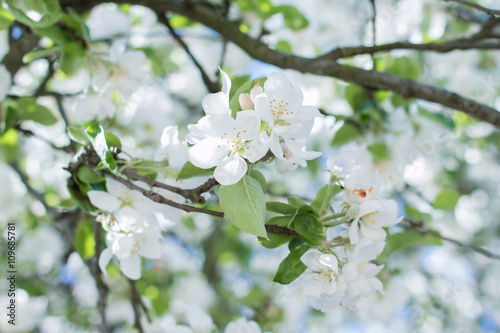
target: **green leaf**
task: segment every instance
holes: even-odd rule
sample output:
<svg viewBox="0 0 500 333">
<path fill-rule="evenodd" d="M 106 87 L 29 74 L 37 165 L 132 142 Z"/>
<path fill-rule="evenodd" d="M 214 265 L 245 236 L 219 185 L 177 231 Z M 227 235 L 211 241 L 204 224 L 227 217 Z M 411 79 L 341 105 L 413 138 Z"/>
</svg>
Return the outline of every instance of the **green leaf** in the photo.
<svg viewBox="0 0 500 333">
<path fill-rule="evenodd" d="M 215 169 L 215 167 L 208 169 L 203 169 L 195 166 L 190 162 L 189 161 L 185 163 L 185 164 L 181 169 L 177 177 L 178 180 L 185 179 L 202 176 L 213 175 L 213 173 Z"/>
<path fill-rule="evenodd" d="M 120 139 L 114 134 L 110 132 L 105 132 L 105 139 L 108 146 L 108 147 L 112 147 L 121 148 L 122 146 Z"/>
<path fill-rule="evenodd" d="M 32 97 L 24 97 L 19 100 L 18 105 L 18 109 L 20 113 L 23 120 L 31 120 L 39 123 L 46 126 L 50 126 L 57 123 L 57 119 L 48 108 L 36 103 L 36 99 Z"/>
<path fill-rule="evenodd" d="M 10 162 L 16 159 L 19 151 L 19 148 L 17 144 L 18 138 L 18 132 L 12 128 L 4 132 L 0 139 L 0 152 L 4 159 L 8 162 Z"/>
<path fill-rule="evenodd" d="M 437 196 L 434 203 L 434 208 L 444 210 L 453 210 L 455 207 L 461 195 L 460 193 L 454 190 L 450 190 L 444 189 L 446 190 L 441 191 Z"/>
<path fill-rule="evenodd" d="M 5 4 L 7 4 L 9 12 L 14 16 L 16 20 L 30 27 L 41 28 L 48 27 L 56 24 L 61 16 L 62 12 L 58 0 L 4 0 Z"/>
<path fill-rule="evenodd" d="M 292 205 L 280 202 L 267 202 L 266 205 L 267 210 L 278 213 L 286 215 L 292 215 L 296 213 L 297 207 Z"/>
<path fill-rule="evenodd" d="M 105 133 L 101 125 L 97 123 L 91 123 L 86 129 L 87 136 L 90 140 L 93 147 L 100 159 L 104 167 L 108 169 L 114 173 L 117 168 L 117 163 L 113 156 L 113 152 L 109 151 L 108 145 L 106 141 Z"/>
<path fill-rule="evenodd" d="M 351 84 L 346 87 L 344 91 L 344 95 L 351 108 L 355 113 L 361 110 L 363 104 L 370 100 L 366 90 L 357 85 Z"/>
<path fill-rule="evenodd" d="M 386 144 L 382 142 L 383 143 L 376 143 L 371 145 L 367 147 L 367 149 L 372 155 L 374 162 L 378 162 L 385 159 L 389 157 L 390 153 L 390 149 L 389 148 Z"/>
<path fill-rule="evenodd" d="M 291 44 L 284 40 L 280 40 L 275 46 L 275 49 L 279 51 L 287 53 L 291 53 L 292 51 L 292 49 Z"/>
<path fill-rule="evenodd" d="M 88 63 L 84 56 L 86 52 L 81 44 L 74 42 L 69 42 L 64 45 L 63 51 L 61 54 L 59 62 L 60 69 L 67 75 L 70 76 L 72 75 L 82 68 L 84 68 Z"/>
<path fill-rule="evenodd" d="M 301 206 L 305 205 L 305 202 L 302 200 L 298 198 L 291 196 L 287 197 L 288 204 L 295 206 L 297 208 L 301 207 Z"/>
<path fill-rule="evenodd" d="M 415 246 L 430 245 L 442 245 L 441 239 L 437 237 L 429 235 L 423 235 L 419 233 L 411 231 L 406 231 L 404 232 L 388 235 L 386 239 L 386 245 L 382 254 L 382 258 L 386 258 L 390 254 L 400 250 L 404 248 Z"/>
<path fill-rule="evenodd" d="M 293 219 L 293 216 L 277 216 L 270 219 L 266 222 L 266 225 L 275 225 L 283 227 L 288 227 L 290 223 Z"/>
<path fill-rule="evenodd" d="M 220 186 L 219 195 L 220 204 L 224 212 L 226 218 L 236 227 L 251 234 L 263 237 L 267 237 L 265 226 L 266 205 L 263 191 L 261 186 L 258 181 L 246 175 L 237 183 L 227 186 Z"/>
<path fill-rule="evenodd" d="M 268 239 L 262 237 L 258 237 L 258 240 L 261 245 L 267 248 L 275 248 L 283 245 L 290 241 L 290 240 L 295 237 L 291 236 L 289 236 L 282 234 L 271 233 L 273 232 L 269 233 L 268 234 Z"/>
<path fill-rule="evenodd" d="M 309 248 L 310 247 L 302 245 L 292 250 L 290 253 L 280 264 L 276 274 L 273 279 L 273 281 L 284 285 L 288 284 L 292 282 L 300 276 L 307 268 L 301 261 L 300 259 L 304 253 L 306 253 Z"/>
<path fill-rule="evenodd" d="M 93 230 L 93 225 L 95 222 L 90 218 L 86 217 L 79 221 L 75 231 L 74 241 L 74 245 L 76 250 L 79 254 L 83 260 L 90 259 L 95 253 L 95 242 Z"/>
<path fill-rule="evenodd" d="M 308 243 L 313 245 L 317 245 L 324 241 L 325 237 L 325 229 L 319 220 L 314 216 L 310 214 L 305 213 L 301 213 L 296 215 L 293 220 L 292 228 L 297 232 L 302 239 Z"/>
<path fill-rule="evenodd" d="M 51 55 L 61 52 L 63 48 L 59 46 L 56 46 L 51 48 L 45 49 L 40 49 L 29 52 L 24 55 L 22 59 L 23 63 L 29 63 L 37 59 L 44 58 Z"/>
<path fill-rule="evenodd" d="M 2 8 L 0 8 L 0 30 L 2 30 L 8 28 L 12 23 L 15 19 L 14 17 L 11 13 L 6 10 Z"/>
<path fill-rule="evenodd" d="M 231 84 L 230 95 L 230 99 L 231 99 L 239 88 L 248 81 L 249 81 L 250 77 L 249 75 L 243 75 L 241 76 L 236 76 L 231 78 L 232 86 Z"/>
<path fill-rule="evenodd" d="M 354 125 L 348 122 L 345 122 L 340 129 L 336 132 L 334 137 L 331 143 L 331 146 L 335 147 L 344 145 L 359 137 L 361 134 L 358 128 Z"/>
<path fill-rule="evenodd" d="M 253 168 L 249 175 L 253 178 L 258 181 L 261 186 L 264 193 L 266 192 L 267 187 L 267 183 L 266 179 L 263 174 L 259 171 Z"/>
<path fill-rule="evenodd" d="M 5 119 L 5 124 L 4 131 L 6 131 L 11 128 L 14 128 L 21 118 L 19 112 L 14 108 L 10 106 L 6 106 Z"/>
<path fill-rule="evenodd" d="M 420 114 L 428 119 L 446 127 L 452 130 L 455 128 L 455 124 L 453 120 L 449 117 L 441 113 L 435 113 L 421 107 L 418 107 L 419 114 Z"/>
<path fill-rule="evenodd" d="M 398 76 L 412 80 L 415 80 L 419 78 L 421 71 L 420 67 L 421 67 L 420 63 L 415 59 L 411 58 L 407 56 L 402 56 L 404 57 L 394 58 L 390 59 L 387 68 L 387 72 Z"/>
<path fill-rule="evenodd" d="M 78 169 L 77 174 L 78 179 L 83 182 L 90 183 L 97 183 L 104 182 L 105 178 L 99 175 L 90 169 L 90 167 L 84 164 Z"/>
<path fill-rule="evenodd" d="M 269 12 L 269 16 L 279 13 L 283 14 L 284 22 L 286 26 L 292 30 L 297 31 L 303 29 L 307 27 L 309 23 L 305 16 L 296 8 L 292 6 L 286 5 L 282 5 L 272 8 Z"/>
<path fill-rule="evenodd" d="M 305 243 L 306 242 L 302 239 L 300 238 L 293 238 L 290 242 L 288 246 L 289 251 L 292 251 L 300 246 L 304 245 Z"/>
<path fill-rule="evenodd" d="M 90 141 L 87 135 L 85 127 L 81 125 L 73 125 L 68 127 L 67 126 L 68 137 L 69 135 L 70 139 L 76 142 L 80 143 L 84 145 L 90 144 Z"/>
<path fill-rule="evenodd" d="M 261 77 L 263 78 L 259 78 L 252 80 L 248 81 L 241 86 L 232 97 L 230 100 L 229 106 L 232 112 L 232 116 L 236 118 L 236 113 L 241 110 L 241 108 L 239 102 L 239 95 L 242 93 L 248 93 L 253 89 L 256 84 L 260 84 L 262 87 L 267 79 L 266 77 Z"/>
<path fill-rule="evenodd" d="M 321 214 L 324 211 L 330 206 L 330 203 L 334 196 L 340 192 L 341 190 L 340 186 L 338 185 L 330 186 L 332 185 L 325 185 L 325 186 L 321 188 L 315 198 L 311 204 L 311 207 L 316 211 Z"/>
</svg>

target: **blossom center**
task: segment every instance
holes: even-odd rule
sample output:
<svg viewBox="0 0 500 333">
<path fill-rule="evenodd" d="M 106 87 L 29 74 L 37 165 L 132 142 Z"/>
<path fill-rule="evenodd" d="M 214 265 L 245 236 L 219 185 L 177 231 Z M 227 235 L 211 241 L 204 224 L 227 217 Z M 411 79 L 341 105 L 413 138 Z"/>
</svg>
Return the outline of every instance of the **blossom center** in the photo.
<svg viewBox="0 0 500 333">
<path fill-rule="evenodd" d="M 294 112 L 289 110 L 288 107 L 288 103 L 281 100 L 276 101 L 276 99 L 273 99 L 270 103 L 270 107 L 272 116 L 274 121 L 279 120 L 286 116 L 292 116 Z"/>
</svg>

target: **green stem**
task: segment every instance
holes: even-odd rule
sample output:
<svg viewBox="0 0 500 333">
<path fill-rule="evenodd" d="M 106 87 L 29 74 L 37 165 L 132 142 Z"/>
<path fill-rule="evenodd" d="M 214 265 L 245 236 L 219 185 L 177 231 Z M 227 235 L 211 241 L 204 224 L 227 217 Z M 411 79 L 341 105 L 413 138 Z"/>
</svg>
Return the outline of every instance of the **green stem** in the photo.
<svg viewBox="0 0 500 333">
<path fill-rule="evenodd" d="M 321 220 L 324 222 L 334 219 L 341 218 L 339 217 L 344 217 L 346 215 L 347 211 L 343 211 L 338 213 L 336 213 L 325 217 Z"/>
<path fill-rule="evenodd" d="M 323 223 L 323 226 L 326 227 L 333 227 L 341 224 L 346 223 L 346 221 L 342 219 L 342 220 L 330 222 L 331 223 Z"/>
</svg>

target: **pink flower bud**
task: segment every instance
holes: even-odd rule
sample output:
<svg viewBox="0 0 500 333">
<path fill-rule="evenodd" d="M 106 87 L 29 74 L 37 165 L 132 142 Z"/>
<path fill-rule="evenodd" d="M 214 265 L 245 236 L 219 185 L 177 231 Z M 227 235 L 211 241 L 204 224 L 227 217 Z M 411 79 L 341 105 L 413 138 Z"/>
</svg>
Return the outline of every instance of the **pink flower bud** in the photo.
<svg viewBox="0 0 500 333">
<path fill-rule="evenodd" d="M 241 93 L 239 96 L 239 103 L 241 107 L 242 110 L 249 110 L 253 109 L 253 104 L 250 95 L 246 93 Z"/>
</svg>

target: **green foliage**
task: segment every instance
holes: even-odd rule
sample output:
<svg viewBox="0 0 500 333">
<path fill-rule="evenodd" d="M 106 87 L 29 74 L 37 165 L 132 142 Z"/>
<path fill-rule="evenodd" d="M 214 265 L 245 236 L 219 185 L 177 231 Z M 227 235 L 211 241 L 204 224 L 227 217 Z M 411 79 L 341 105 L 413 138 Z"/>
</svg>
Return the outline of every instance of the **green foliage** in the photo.
<svg viewBox="0 0 500 333">
<path fill-rule="evenodd" d="M 265 227 L 265 200 L 262 188 L 258 181 L 249 176 L 245 175 L 238 183 L 227 186 L 221 186 L 219 193 L 220 203 L 226 218 L 236 227 L 251 234 L 263 237 L 267 237 L 267 233 Z"/>
<path fill-rule="evenodd" d="M 292 223 L 291 228 L 295 230 L 303 240 L 312 245 L 317 245 L 324 241 L 325 237 L 325 229 L 322 224 L 317 217 L 310 213 L 298 213 L 293 219 Z"/>
<path fill-rule="evenodd" d="M 421 71 L 421 66 L 417 59 L 411 58 L 407 56 L 396 58 L 388 57 L 387 60 L 386 71 L 391 74 L 395 75 L 412 80 L 416 80 L 420 77 Z"/>
<path fill-rule="evenodd" d="M 3 30 L 9 27 L 15 19 L 13 15 L 8 11 L 2 8 L 0 8 L 0 30 Z"/>
<path fill-rule="evenodd" d="M 105 178 L 99 175 L 90 169 L 90 167 L 86 165 L 82 165 L 78 170 L 77 172 L 77 176 L 80 181 L 85 182 L 90 184 L 104 182 Z"/>
<path fill-rule="evenodd" d="M 113 146 L 117 147 L 117 145 L 121 147 L 121 143 L 119 143 L 119 139 L 115 135 L 107 136 L 111 138 L 110 142 L 107 141 L 106 133 L 100 124 L 96 123 L 92 123 L 86 127 L 86 132 L 89 139 L 95 151 L 101 160 L 102 164 L 108 169 L 114 173 L 116 172 L 117 168 L 117 163 L 114 157 L 114 154 L 109 150 Z"/>
<path fill-rule="evenodd" d="M 278 213 L 286 215 L 290 215 L 295 213 L 297 209 L 296 206 L 280 202 L 267 202 L 266 205 L 267 210 Z"/>
<path fill-rule="evenodd" d="M 421 107 L 418 107 L 418 110 L 419 114 L 437 123 L 438 124 L 443 126 L 451 130 L 455 129 L 455 124 L 452 119 L 441 113 L 435 113 Z"/>
<path fill-rule="evenodd" d="M 335 134 L 330 144 L 334 147 L 341 146 L 346 144 L 359 137 L 361 134 L 357 126 L 354 125 L 349 122 L 345 122 L 342 126 Z"/>
<path fill-rule="evenodd" d="M 14 16 L 16 20 L 32 28 L 43 28 L 51 26 L 57 23 L 62 15 L 62 12 L 58 0 L 3 0 L 8 7 L 9 12 Z"/>
<path fill-rule="evenodd" d="M 84 145 L 90 144 L 90 141 L 87 135 L 85 127 L 81 125 L 73 125 L 67 127 L 67 131 L 69 138 L 75 142 L 80 143 Z"/>
<path fill-rule="evenodd" d="M 260 84 L 262 87 L 267 78 L 265 77 L 261 77 L 263 78 L 260 78 L 248 81 L 241 86 L 234 94 L 231 98 L 229 104 L 232 114 L 233 117 L 236 117 L 236 113 L 241 110 L 241 108 L 239 102 L 239 95 L 242 93 L 248 93 L 253 89 L 256 84 Z"/>
<path fill-rule="evenodd" d="M 275 45 L 275 49 L 279 51 L 287 53 L 291 53 L 292 52 L 292 48 L 289 42 L 288 42 L 284 40 L 281 40 Z"/>
<path fill-rule="evenodd" d="M 79 221 L 75 231 L 74 240 L 74 245 L 76 250 L 83 260 L 90 259 L 95 253 L 95 242 L 93 230 L 93 225 L 95 222 L 89 217 L 85 217 Z"/>
<path fill-rule="evenodd" d="M 47 126 L 54 125 L 57 121 L 57 119 L 48 108 L 37 103 L 35 97 L 22 97 L 18 102 L 17 107 L 21 120 L 31 120 Z"/>
<path fill-rule="evenodd" d="M 187 161 L 184 165 L 179 172 L 178 176 L 177 174 L 177 179 L 179 180 L 202 176 L 212 175 L 215 169 L 215 167 L 208 169 L 204 169 L 194 166 L 191 162 Z"/>
<path fill-rule="evenodd" d="M 266 179 L 263 174 L 259 171 L 255 169 L 252 169 L 249 174 L 251 177 L 258 181 L 262 188 L 264 194 L 266 191 L 267 187 L 267 183 Z"/>
<path fill-rule="evenodd" d="M 294 236 L 289 236 L 282 234 L 278 234 L 270 232 L 269 234 L 268 232 L 268 239 L 261 237 L 258 238 L 259 243 L 263 246 L 270 249 L 275 248 L 282 246 L 290 241 L 293 237 Z"/>
<path fill-rule="evenodd" d="M 390 154 L 390 150 L 388 146 L 383 142 L 379 142 L 381 143 L 376 143 L 371 145 L 367 147 L 367 149 L 371 154 L 375 163 L 380 161 L 388 158 Z"/>
<path fill-rule="evenodd" d="M 39 49 L 29 52 L 24 55 L 22 59 L 24 63 L 29 63 L 37 59 L 39 59 L 47 57 L 60 52 L 64 49 L 60 46 L 55 46 L 47 49 Z"/>
<path fill-rule="evenodd" d="M 368 101 L 369 101 L 369 97 L 365 89 L 359 86 L 354 84 L 350 84 L 345 88 L 344 92 L 344 96 L 354 112 L 356 112 L 360 110 L 362 105 Z"/>
<path fill-rule="evenodd" d="M 311 204 L 311 207 L 321 215 L 330 205 L 330 203 L 334 196 L 339 193 L 341 189 L 339 185 L 324 185 L 319 191 L 315 198 Z"/>
<path fill-rule="evenodd" d="M 386 239 L 386 245 L 384 251 L 381 255 L 381 259 L 387 258 L 391 254 L 400 251 L 405 248 L 417 246 L 432 245 L 442 245 L 442 242 L 440 238 L 430 235 L 423 235 L 417 232 L 411 231 L 407 231 L 389 235 L 388 235 Z"/>
<path fill-rule="evenodd" d="M 454 190 L 445 189 L 440 192 L 437 196 L 434 203 L 434 208 L 444 210 L 453 210 L 455 207 L 461 195 L 460 193 Z"/>
<path fill-rule="evenodd" d="M 273 281 L 284 285 L 288 284 L 292 282 L 300 276 L 307 268 L 300 259 L 302 255 L 306 253 L 309 247 L 305 245 L 301 245 L 291 250 L 289 254 L 280 264 L 276 274 L 273 279 Z"/>
<path fill-rule="evenodd" d="M 8 162 L 14 161 L 16 159 L 19 152 L 19 148 L 17 144 L 18 140 L 18 132 L 14 129 L 11 128 L 3 133 L 0 137 L 0 152 L 4 159 Z"/>
<path fill-rule="evenodd" d="M 272 8 L 269 12 L 269 17 L 279 13 L 283 15 L 285 25 L 290 29 L 294 31 L 302 30 L 307 27 L 309 23 L 308 21 L 297 8 L 287 5 L 282 5 Z"/>
<path fill-rule="evenodd" d="M 301 206 L 305 205 L 305 202 L 302 200 L 296 197 L 290 196 L 287 197 L 288 204 L 289 204 L 296 207 L 296 208 L 300 208 Z"/>
</svg>

